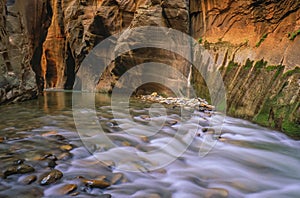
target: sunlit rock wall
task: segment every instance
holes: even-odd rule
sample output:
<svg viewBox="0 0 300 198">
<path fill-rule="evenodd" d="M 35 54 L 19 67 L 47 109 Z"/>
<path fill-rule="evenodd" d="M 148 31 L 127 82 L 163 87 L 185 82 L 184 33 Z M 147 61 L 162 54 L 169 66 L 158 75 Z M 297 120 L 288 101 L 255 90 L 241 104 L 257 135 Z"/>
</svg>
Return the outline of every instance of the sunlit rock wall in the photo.
<svg viewBox="0 0 300 198">
<path fill-rule="evenodd" d="M 192 0 L 190 9 L 191 19 L 191 34 L 202 45 L 211 52 L 214 57 L 216 63 L 216 67 L 222 72 L 224 82 L 227 89 L 228 107 L 228 114 L 252 120 L 258 123 L 288 132 L 292 136 L 300 136 L 300 110 L 299 106 L 300 86 L 300 12 L 300 1 L 296 0 L 290 0 L 276 1 L 272 0 L 262 1 L 247 0 L 245 1 L 236 1 L 232 0 L 218 1 L 209 0 L 205 1 L 196 0 Z M 200 94 L 208 95 L 201 76 L 195 72 L 193 77 L 194 83 Z"/>
</svg>

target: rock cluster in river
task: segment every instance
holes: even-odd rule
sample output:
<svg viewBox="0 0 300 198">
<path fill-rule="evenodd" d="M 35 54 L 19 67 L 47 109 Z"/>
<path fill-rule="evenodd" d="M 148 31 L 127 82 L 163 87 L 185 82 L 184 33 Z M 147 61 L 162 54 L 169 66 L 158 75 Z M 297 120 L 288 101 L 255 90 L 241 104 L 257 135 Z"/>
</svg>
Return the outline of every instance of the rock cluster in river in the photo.
<svg viewBox="0 0 300 198">
<path fill-rule="evenodd" d="M 63 167 L 65 163 L 71 163 L 73 149 L 77 149 L 75 145 L 68 143 L 69 140 L 64 136 L 55 131 L 51 131 L 38 134 L 34 132 L 32 134 L 28 133 L 23 137 L 19 136 L 15 137 L 2 137 L 2 141 L 0 145 L 6 148 L 6 153 L 1 153 L 0 157 L 7 160 L 0 164 L 1 171 L 0 176 L 9 183 L 14 183 L 13 185 L 21 191 L 13 192 L 9 186 L 7 190 L 0 190 L 0 197 L 10 196 L 13 194 L 18 197 L 22 192 L 21 188 L 15 186 L 24 185 L 37 190 L 34 192 L 29 192 L 29 196 L 35 196 L 37 193 L 46 196 L 61 196 L 65 195 L 76 196 L 88 196 L 91 192 L 96 193 L 101 197 L 110 197 L 110 195 L 103 193 L 104 190 L 112 185 L 116 185 L 127 181 L 125 177 L 122 173 L 113 173 L 111 168 L 108 163 L 107 166 L 103 164 L 96 164 L 98 169 L 96 172 L 94 171 L 90 174 L 85 175 L 86 167 L 82 167 L 82 173 L 75 171 L 71 177 L 69 172 L 65 173 Z M 35 151 L 29 150 L 28 152 L 36 153 L 34 155 L 30 155 L 23 159 L 15 157 L 19 152 L 24 156 L 27 155 L 21 152 L 28 147 L 28 141 L 37 141 L 39 138 L 45 146 L 39 148 L 35 148 L 30 145 L 29 148 Z M 103 174 L 98 170 L 102 168 L 106 170 L 106 174 Z M 18 139 L 18 144 L 11 144 L 16 139 Z M 92 164 L 87 166 L 93 166 Z M 100 189 L 95 191 L 94 189 Z"/>
<path fill-rule="evenodd" d="M 150 95 L 141 95 L 136 97 L 142 100 L 151 102 L 155 102 L 166 105 L 171 106 L 174 108 L 177 107 L 189 107 L 199 111 L 212 111 L 216 108 L 215 107 L 209 104 L 205 99 L 199 98 L 184 98 L 168 97 L 166 98 L 160 95 L 159 96 L 157 92 L 154 92 Z"/>
</svg>

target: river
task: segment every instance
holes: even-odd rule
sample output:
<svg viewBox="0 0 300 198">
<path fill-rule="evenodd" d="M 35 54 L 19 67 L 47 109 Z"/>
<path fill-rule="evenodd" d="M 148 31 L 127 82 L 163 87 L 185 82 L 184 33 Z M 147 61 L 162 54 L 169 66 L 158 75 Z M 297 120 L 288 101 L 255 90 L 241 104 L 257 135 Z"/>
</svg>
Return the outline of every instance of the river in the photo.
<svg viewBox="0 0 300 198">
<path fill-rule="evenodd" d="M 265 128 L 244 120 L 228 117 L 224 121 L 220 137 L 214 137 L 216 141 L 208 152 L 204 155 L 198 155 L 205 136 L 214 136 L 210 129 L 206 132 L 210 116 L 200 112 L 193 112 L 190 123 L 182 123 L 180 112 L 175 108 L 167 109 L 165 115 L 151 113 L 151 118 L 148 114 L 151 104 L 146 104 L 139 101 L 133 100 L 130 107 L 132 118 L 127 120 L 130 125 L 126 125 L 127 119 L 122 117 L 121 122 L 125 127 L 133 129 L 132 133 L 138 131 L 136 135 L 124 132 L 118 125 L 121 121 L 114 117 L 110 103 L 110 96 L 97 94 L 95 108 L 97 112 L 97 118 L 105 133 L 114 146 L 99 143 L 97 134 L 79 134 L 74 122 L 72 104 L 72 92 L 46 92 L 38 99 L 16 104 L 0 106 L 0 166 L 2 173 L 0 180 L 0 197 L 60 197 L 64 196 L 85 197 L 133 197 L 137 198 L 146 197 L 171 197 L 178 198 L 187 197 L 191 198 L 208 197 L 265 197 L 296 197 L 300 197 L 300 141 L 294 140 L 279 132 Z M 183 140 L 177 140 L 174 150 L 162 151 L 156 158 L 140 159 L 130 155 L 132 150 L 144 152 L 156 150 L 163 146 L 173 139 L 178 129 L 182 124 L 185 129 L 198 123 L 199 127 L 185 149 Z M 40 179 L 45 172 L 55 169 L 63 173 L 63 177 L 48 185 L 41 185 Z M 22 163 L 34 168 L 30 173 L 8 174 L 8 168 Z M 150 136 L 147 130 L 150 120 L 156 119 L 165 121 L 156 134 Z M 108 187 L 98 186 L 90 182 L 103 181 L 109 183 Z M 37 177 L 30 182 L 25 183 L 29 176 Z M 90 111 L 87 107 L 82 106 L 81 112 Z M 132 127 L 132 121 L 136 122 L 136 127 Z M 130 169 L 136 166 L 136 170 Z"/>
</svg>

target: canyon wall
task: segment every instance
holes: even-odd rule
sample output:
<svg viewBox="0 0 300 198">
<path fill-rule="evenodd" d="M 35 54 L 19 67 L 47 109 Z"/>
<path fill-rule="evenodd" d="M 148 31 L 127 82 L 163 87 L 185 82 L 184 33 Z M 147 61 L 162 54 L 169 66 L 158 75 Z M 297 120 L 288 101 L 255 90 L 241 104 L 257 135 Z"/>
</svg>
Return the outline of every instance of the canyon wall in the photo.
<svg viewBox="0 0 300 198">
<path fill-rule="evenodd" d="M 38 57 L 40 47 L 46 34 L 48 28 L 51 22 L 52 15 L 51 14 L 51 9 L 45 0 L 25 0 L 27 1 L 2 0 L 0 3 L 0 80 L 0 104 L 4 103 L 20 101 L 36 97 L 38 92 L 35 74 L 33 70 L 39 70 L 40 66 L 40 60 L 33 61 L 33 57 Z"/>
<path fill-rule="evenodd" d="M 47 88 L 53 88 L 72 89 L 76 74 L 83 60 L 92 49 L 105 38 L 129 28 L 149 25 L 173 28 L 193 36 L 205 48 L 209 50 L 215 61 L 215 66 L 222 74 L 227 91 L 227 109 L 229 115 L 246 118 L 267 126 L 282 130 L 293 136 L 299 136 L 300 127 L 299 91 L 300 83 L 299 79 L 300 53 L 300 0 L 268 0 L 264 1 L 250 0 L 241 1 L 233 0 L 218 1 L 212 0 L 66 0 L 11 0 L 6 2 L 1 1 L 0 7 L 1 11 L 0 25 L 1 29 L 0 56 L 1 69 L 0 82 L 0 102 L 23 100 L 36 96 L 37 92 Z M 187 76 L 189 72 L 189 63 L 181 57 L 175 54 L 164 50 L 144 49 L 124 54 L 109 65 L 97 85 L 98 92 L 110 92 L 121 75 L 127 70 L 136 65 L 146 62 L 153 61 L 167 64 L 173 66 Z M 208 91 L 201 75 L 194 69 L 192 73 L 192 83 L 200 96 L 209 98 Z M 166 87 L 154 83 L 141 88 L 142 92 L 156 90 L 168 94 Z"/>
<path fill-rule="evenodd" d="M 220 1 L 208 0 L 206 1 L 191 1 L 190 13 L 191 15 L 191 34 L 196 39 L 207 49 L 211 52 L 215 60 L 216 66 L 222 72 L 223 78 L 227 91 L 227 111 L 229 115 L 245 118 L 256 122 L 260 124 L 281 130 L 286 132 L 290 135 L 299 137 L 300 127 L 300 109 L 299 105 L 300 89 L 300 0 L 286 0 L 278 1 L 274 0 L 258 1 L 246 0 L 248 1 L 236 1 L 230 0 Z M 194 76 L 194 83 L 199 91 L 205 90 L 203 81 L 199 75 L 195 71 Z M 209 94 L 206 92 L 205 97 Z"/>
</svg>

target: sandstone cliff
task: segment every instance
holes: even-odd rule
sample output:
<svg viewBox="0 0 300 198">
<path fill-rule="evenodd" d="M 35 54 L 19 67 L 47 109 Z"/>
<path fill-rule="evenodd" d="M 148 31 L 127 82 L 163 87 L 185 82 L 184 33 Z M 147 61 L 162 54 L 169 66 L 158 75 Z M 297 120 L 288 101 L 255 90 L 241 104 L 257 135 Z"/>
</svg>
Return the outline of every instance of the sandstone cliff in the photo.
<svg viewBox="0 0 300 198">
<path fill-rule="evenodd" d="M 215 58 L 217 67 L 221 70 L 227 90 L 227 94 L 228 102 L 227 106 L 229 115 L 236 116 L 252 120 L 258 123 L 288 132 L 292 136 L 299 136 L 300 126 L 300 109 L 299 105 L 300 87 L 300 58 L 300 0 L 290 0 L 276 1 L 272 0 L 260 1 L 237 1 L 229 0 L 220 2 L 207 0 L 208 1 L 191 1 L 190 14 L 191 12 L 191 33 L 193 37 L 199 40 L 203 46 L 210 50 Z M 194 82 L 199 89 L 203 88 L 203 83 L 196 83 L 203 80 L 196 73 L 194 76 Z"/>
<path fill-rule="evenodd" d="M 0 50 L 2 54 L 1 61 L 1 101 L 14 100 L 26 92 L 27 96 L 19 99 L 25 99 L 36 95 L 36 86 L 31 68 L 35 71 L 37 84 L 41 92 L 45 88 L 60 88 L 71 89 L 77 72 L 83 59 L 93 48 L 104 39 L 127 28 L 137 27 L 146 25 L 170 27 L 191 35 L 214 56 L 216 66 L 222 73 L 224 82 L 227 89 L 228 111 L 230 115 L 246 118 L 267 126 L 273 127 L 288 132 L 292 135 L 296 135 L 300 130 L 299 87 L 300 9 L 300 0 L 268 0 L 264 1 L 250 0 L 241 1 L 229 0 L 222 1 L 206 0 L 94 0 L 46 0 L 12 1 L 6 3 L 7 11 L 5 11 L 5 3 L 1 1 L 1 21 L 1 41 Z M 161 50 L 144 50 L 125 54 L 114 61 L 107 69 L 98 84 L 97 89 L 103 92 L 109 92 L 122 74 L 128 69 L 137 64 L 150 61 L 155 61 L 165 63 L 179 69 L 186 77 L 188 73 L 188 63 L 182 58 L 172 53 Z M 200 96 L 209 97 L 205 84 L 200 74 L 193 70 L 192 81 Z M 155 90 L 166 91 L 165 87 L 152 84 L 140 90 Z M 14 82 L 10 74 L 17 74 Z M 14 90 L 23 90 L 18 92 Z"/>
</svg>

